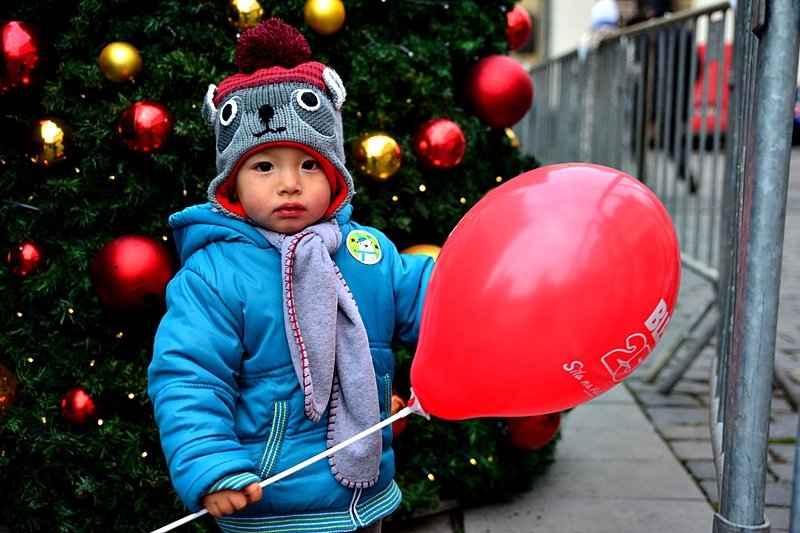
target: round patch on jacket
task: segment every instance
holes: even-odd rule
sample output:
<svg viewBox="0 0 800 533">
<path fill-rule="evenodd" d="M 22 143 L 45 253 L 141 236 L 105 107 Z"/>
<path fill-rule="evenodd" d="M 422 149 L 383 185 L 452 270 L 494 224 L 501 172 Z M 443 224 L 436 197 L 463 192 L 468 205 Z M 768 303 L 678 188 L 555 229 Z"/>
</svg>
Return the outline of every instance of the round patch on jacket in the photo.
<svg viewBox="0 0 800 533">
<path fill-rule="evenodd" d="M 375 236 L 368 232 L 363 230 L 351 230 L 347 236 L 346 241 L 346 247 L 350 254 L 358 261 L 367 265 L 373 265 L 380 261 L 382 254 L 379 242 Z"/>
</svg>

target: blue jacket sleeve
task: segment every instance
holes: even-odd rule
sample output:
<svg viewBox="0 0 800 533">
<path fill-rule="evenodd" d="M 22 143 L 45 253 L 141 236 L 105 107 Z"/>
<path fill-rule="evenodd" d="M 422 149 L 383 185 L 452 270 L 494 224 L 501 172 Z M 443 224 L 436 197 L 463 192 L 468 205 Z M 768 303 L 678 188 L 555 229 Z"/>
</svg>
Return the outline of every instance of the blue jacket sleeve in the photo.
<svg viewBox="0 0 800 533">
<path fill-rule="evenodd" d="M 434 263 L 433 259 L 426 255 L 401 254 L 392 248 L 396 255 L 392 273 L 392 279 L 395 296 L 395 308 L 396 318 L 395 337 L 399 342 L 407 344 L 416 344 L 418 338 L 424 298 Z"/>
<path fill-rule="evenodd" d="M 243 351 L 241 340 L 241 322 L 223 300 L 198 274 L 184 268 L 170 283 L 167 290 L 168 309 L 156 333 L 153 358 L 148 370 L 148 394 L 154 406 L 155 417 L 173 484 L 179 496 L 192 512 L 201 509 L 201 499 L 216 482 L 231 474 L 256 471 L 256 466 L 235 435 L 233 414 L 238 394 L 237 378 Z"/>
</svg>

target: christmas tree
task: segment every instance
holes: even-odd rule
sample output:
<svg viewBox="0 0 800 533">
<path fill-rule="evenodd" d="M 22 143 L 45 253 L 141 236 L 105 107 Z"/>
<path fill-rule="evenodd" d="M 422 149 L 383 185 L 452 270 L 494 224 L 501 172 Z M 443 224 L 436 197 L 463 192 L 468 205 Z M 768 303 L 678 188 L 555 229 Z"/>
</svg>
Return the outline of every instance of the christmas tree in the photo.
<svg viewBox="0 0 800 533">
<path fill-rule="evenodd" d="M 234 72 L 232 57 L 238 33 L 264 17 L 278 16 L 303 31 L 315 59 L 336 68 L 349 92 L 344 111 L 344 129 L 356 186 L 355 218 L 384 230 L 402 249 L 435 254 L 457 222 L 489 189 L 537 165 L 521 152 L 509 127 L 528 109 L 510 95 L 512 119 L 479 106 L 486 99 L 473 68 L 481 59 L 508 55 L 510 1 L 357 0 L 340 2 L 288 0 L 281 2 L 207 1 L 31 0 L 15 3 L 1 15 L 3 68 L 0 72 L 0 218 L 8 261 L 0 276 L 3 316 L 0 334 L 0 523 L 15 531 L 138 531 L 154 529 L 186 513 L 171 487 L 146 391 L 146 376 L 155 328 L 164 310 L 163 289 L 177 266 L 166 217 L 186 206 L 206 202 L 206 189 L 214 174 L 213 132 L 199 114 L 207 86 Z M 423 514 L 449 499 L 468 505 L 505 499 L 527 487 L 530 481 L 552 458 L 554 441 L 538 443 L 535 450 L 510 438 L 506 420 L 494 419 L 448 422 L 412 417 L 397 433 L 398 479 L 405 501 L 393 520 Z M 400 349 L 395 387 L 398 404 L 408 398 L 411 349 Z M 200 519 L 186 529 L 208 529 L 209 521 Z"/>
</svg>

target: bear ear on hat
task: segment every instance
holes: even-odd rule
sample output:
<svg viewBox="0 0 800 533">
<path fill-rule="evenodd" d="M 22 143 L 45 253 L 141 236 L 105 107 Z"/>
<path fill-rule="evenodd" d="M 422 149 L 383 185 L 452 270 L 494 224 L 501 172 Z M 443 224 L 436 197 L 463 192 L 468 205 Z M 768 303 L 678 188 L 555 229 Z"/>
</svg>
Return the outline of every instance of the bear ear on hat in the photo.
<svg viewBox="0 0 800 533">
<path fill-rule="evenodd" d="M 322 74 L 326 86 L 332 97 L 332 100 L 336 109 L 341 110 L 346 97 L 346 91 L 343 82 L 338 74 L 331 67 L 326 67 Z"/>
<path fill-rule="evenodd" d="M 211 84 L 208 88 L 204 101 L 202 111 L 202 115 L 203 119 L 210 124 L 214 123 L 216 119 L 217 108 L 214 106 L 213 99 L 216 93 L 217 88 L 215 84 Z"/>
</svg>

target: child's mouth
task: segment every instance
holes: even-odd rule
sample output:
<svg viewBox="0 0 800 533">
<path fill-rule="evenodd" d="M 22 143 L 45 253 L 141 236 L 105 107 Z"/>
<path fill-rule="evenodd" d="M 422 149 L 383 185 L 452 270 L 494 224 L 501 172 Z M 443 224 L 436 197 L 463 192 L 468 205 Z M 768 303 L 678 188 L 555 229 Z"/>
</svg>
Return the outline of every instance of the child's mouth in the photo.
<svg viewBox="0 0 800 533">
<path fill-rule="evenodd" d="M 301 204 L 293 203 L 291 204 L 284 204 L 279 207 L 276 211 L 282 216 L 287 217 L 294 217 L 298 216 L 306 210 Z"/>
</svg>

